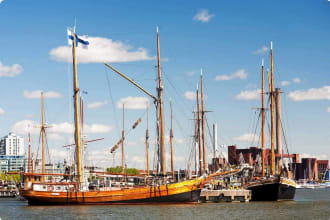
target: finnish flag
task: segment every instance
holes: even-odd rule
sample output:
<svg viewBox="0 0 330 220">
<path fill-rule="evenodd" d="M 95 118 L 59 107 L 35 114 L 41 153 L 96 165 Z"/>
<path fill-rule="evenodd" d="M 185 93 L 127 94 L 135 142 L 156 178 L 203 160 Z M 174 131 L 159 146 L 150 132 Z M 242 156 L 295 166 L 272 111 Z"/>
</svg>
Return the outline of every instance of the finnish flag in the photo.
<svg viewBox="0 0 330 220">
<path fill-rule="evenodd" d="M 79 36 L 69 29 L 67 29 L 68 39 L 68 43 L 71 47 L 72 46 L 73 40 L 73 34 L 75 34 L 76 38 L 76 46 L 80 46 L 79 45 L 86 49 L 88 49 L 89 44 L 88 37 L 86 35 L 82 36 Z"/>
</svg>

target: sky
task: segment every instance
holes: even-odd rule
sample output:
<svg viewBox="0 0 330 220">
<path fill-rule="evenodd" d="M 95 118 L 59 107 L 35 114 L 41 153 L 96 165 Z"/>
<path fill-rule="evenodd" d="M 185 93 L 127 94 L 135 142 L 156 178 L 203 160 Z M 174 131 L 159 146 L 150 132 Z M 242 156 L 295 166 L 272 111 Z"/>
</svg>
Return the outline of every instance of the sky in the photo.
<svg viewBox="0 0 330 220">
<path fill-rule="evenodd" d="M 129 167 L 146 168 L 145 151 L 146 107 L 148 103 L 151 156 L 155 153 L 155 108 L 150 98 L 105 66 L 102 62 L 107 62 L 133 79 L 155 96 L 157 68 L 156 26 L 159 26 L 161 59 L 164 87 L 165 123 L 167 163 L 169 169 L 169 159 L 170 99 L 173 105 L 173 119 L 175 168 L 185 168 L 192 155 L 194 127 L 193 112 L 196 108 L 195 92 L 202 68 L 204 80 L 205 103 L 207 122 L 207 141 L 208 159 L 212 153 L 212 143 L 210 135 L 213 123 L 218 123 L 218 151 L 226 152 L 226 146 L 235 144 L 240 148 L 260 145 L 260 122 L 256 108 L 260 107 L 261 63 L 264 58 L 265 69 L 270 68 L 270 42 L 273 41 L 275 86 L 282 89 L 282 121 L 285 133 L 284 139 L 290 153 L 298 153 L 302 156 L 330 159 L 330 61 L 330 3 L 326 0 L 303 1 L 266 0 L 237 1 L 183 1 L 110 1 L 106 0 L 90 1 L 32 1 L 0 0 L 0 91 L 2 99 L 0 105 L 0 135 L 4 136 L 9 132 L 15 132 L 26 139 L 29 130 L 32 134 L 32 148 L 35 156 L 40 154 L 39 131 L 37 127 L 40 123 L 40 91 L 45 92 L 45 116 L 47 124 L 47 144 L 51 161 L 61 161 L 65 158 L 72 158 L 72 151 L 62 146 L 73 143 L 73 118 L 71 49 L 67 44 L 66 28 L 76 25 L 78 35 L 88 35 L 90 45 L 88 49 L 77 48 L 79 89 L 83 91 L 85 124 L 84 131 L 87 140 L 101 138 L 105 140 L 89 143 L 86 150 L 86 159 L 90 165 L 103 166 L 121 165 L 121 151 L 111 155 L 109 150 L 120 138 L 122 126 L 122 103 L 125 103 L 125 129 L 127 133 L 125 145 L 125 160 Z M 134 131 L 130 128 L 140 116 L 143 120 Z M 266 148 L 270 142 L 268 136 Z"/>
</svg>

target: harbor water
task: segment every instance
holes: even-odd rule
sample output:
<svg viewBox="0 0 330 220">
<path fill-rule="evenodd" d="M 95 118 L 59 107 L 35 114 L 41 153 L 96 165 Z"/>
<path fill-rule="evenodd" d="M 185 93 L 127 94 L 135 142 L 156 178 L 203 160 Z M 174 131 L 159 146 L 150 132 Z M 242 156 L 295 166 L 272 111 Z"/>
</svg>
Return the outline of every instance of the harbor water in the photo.
<svg viewBox="0 0 330 220">
<path fill-rule="evenodd" d="M 290 219 L 330 219 L 330 188 L 324 189 L 297 189 L 295 201 L 271 202 L 228 203 L 211 203 L 189 204 L 151 205 L 108 205 L 62 206 L 28 206 L 27 202 L 18 200 L 11 198 L 4 198 L 0 199 L 0 216 L 1 220 L 22 219 L 58 219 L 62 220 L 67 219 L 158 219 L 275 219 L 279 220 Z"/>
</svg>

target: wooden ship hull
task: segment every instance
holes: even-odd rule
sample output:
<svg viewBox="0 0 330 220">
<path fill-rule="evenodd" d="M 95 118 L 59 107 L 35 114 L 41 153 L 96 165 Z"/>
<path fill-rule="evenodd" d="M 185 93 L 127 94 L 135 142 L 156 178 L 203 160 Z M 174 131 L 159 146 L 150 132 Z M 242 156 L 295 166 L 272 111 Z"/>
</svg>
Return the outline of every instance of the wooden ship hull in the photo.
<svg viewBox="0 0 330 220">
<path fill-rule="evenodd" d="M 32 184 L 32 189 L 20 189 L 20 195 L 26 199 L 30 205 L 50 205 L 55 204 L 59 205 L 72 204 L 128 204 L 136 203 L 137 204 L 162 202 L 167 203 L 191 203 L 198 202 L 200 197 L 200 192 L 204 182 L 200 179 L 196 179 L 194 180 L 189 180 L 181 182 L 157 186 L 148 186 L 134 187 L 134 188 L 103 191 L 77 191 L 72 188 L 72 190 L 56 190 L 59 185 L 53 184 L 41 184 L 46 187 L 45 191 L 40 191 L 34 190 Z"/>
<path fill-rule="evenodd" d="M 248 185 L 247 189 L 251 190 L 252 196 L 251 200 L 254 201 L 273 201 L 292 200 L 294 199 L 296 188 L 296 184 L 293 180 L 286 178 L 281 177 L 281 178 L 277 177 L 275 178 L 268 178 L 254 182 L 252 182 Z"/>
</svg>

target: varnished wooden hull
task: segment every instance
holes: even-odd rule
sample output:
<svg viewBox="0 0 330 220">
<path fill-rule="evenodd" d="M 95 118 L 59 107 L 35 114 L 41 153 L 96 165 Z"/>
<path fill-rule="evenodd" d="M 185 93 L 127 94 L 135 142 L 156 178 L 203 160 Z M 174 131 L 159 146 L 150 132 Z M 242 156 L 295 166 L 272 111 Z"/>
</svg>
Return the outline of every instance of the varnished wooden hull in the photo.
<svg viewBox="0 0 330 220">
<path fill-rule="evenodd" d="M 202 180 L 189 180 L 181 182 L 169 184 L 156 187 L 152 186 L 148 186 L 136 188 L 108 191 L 98 191 L 76 192 L 57 192 L 25 190 L 24 189 L 20 190 L 20 195 L 24 197 L 32 205 L 51 205 L 55 204 L 59 205 L 72 204 L 127 204 L 138 203 L 136 204 L 145 203 L 189 203 L 198 202 L 202 185 Z"/>
</svg>

